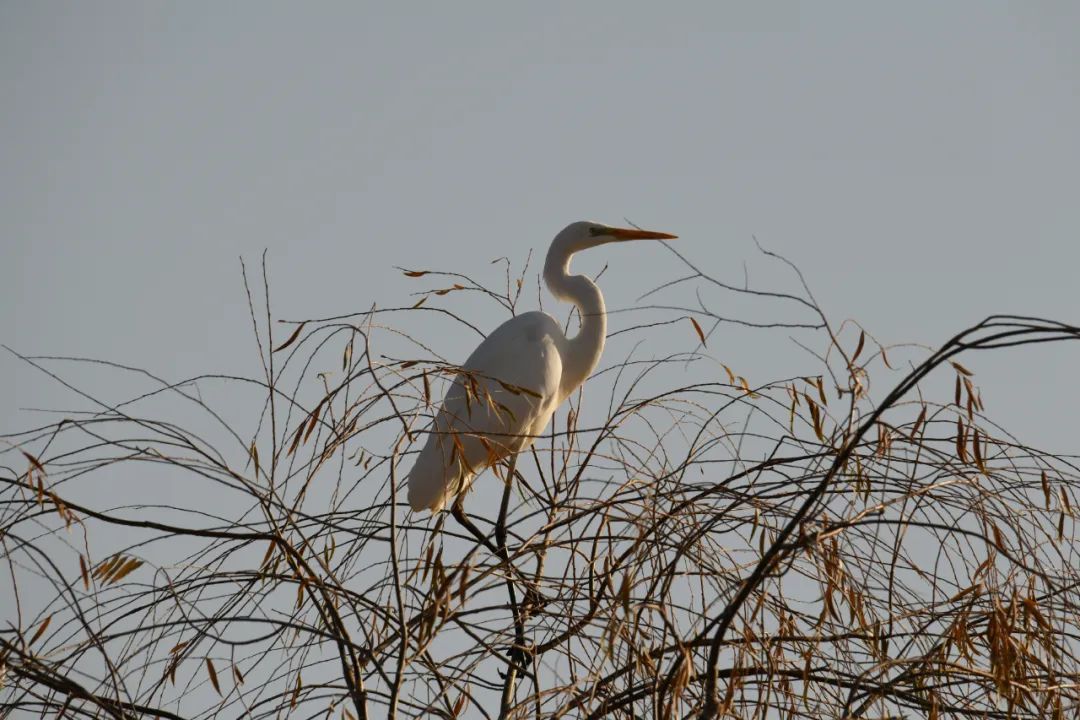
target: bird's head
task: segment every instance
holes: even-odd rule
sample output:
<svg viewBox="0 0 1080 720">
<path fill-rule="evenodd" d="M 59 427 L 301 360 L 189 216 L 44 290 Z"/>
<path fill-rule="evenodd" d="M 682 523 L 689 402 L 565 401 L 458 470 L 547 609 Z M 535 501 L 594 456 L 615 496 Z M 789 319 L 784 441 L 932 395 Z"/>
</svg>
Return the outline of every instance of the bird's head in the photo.
<svg viewBox="0 0 1080 720">
<path fill-rule="evenodd" d="M 570 224 L 557 235 L 552 244 L 552 250 L 558 248 L 561 253 L 568 255 L 607 243 L 632 240 L 653 239 L 669 240 L 677 238 L 676 235 L 660 232 L 630 228 L 620 228 L 590 221 L 579 221 Z"/>
</svg>

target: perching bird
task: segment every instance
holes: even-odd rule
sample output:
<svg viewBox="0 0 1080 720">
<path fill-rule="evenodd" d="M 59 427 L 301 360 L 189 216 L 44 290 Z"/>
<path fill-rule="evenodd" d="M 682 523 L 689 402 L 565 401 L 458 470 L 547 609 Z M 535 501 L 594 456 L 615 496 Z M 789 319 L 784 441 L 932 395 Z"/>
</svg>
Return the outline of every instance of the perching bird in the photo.
<svg viewBox="0 0 1080 720">
<path fill-rule="evenodd" d="M 605 243 L 641 239 L 674 239 L 676 235 L 642 230 L 616 228 L 582 220 L 569 225 L 555 237 L 548 252 L 544 269 L 544 281 L 554 297 L 571 302 L 580 310 L 581 327 L 577 336 L 567 339 L 555 318 L 541 311 L 528 312 L 509 319 L 490 334 L 467 359 L 442 404 L 426 442 L 408 476 L 408 499 L 413 510 L 428 508 L 437 513 L 452 498 L 467 489 L 478 472 L 528 447 L 546 428 L 557 407 L 589 377 L 601 357 L 606 335 L 606 311 L 602 295 L 595 282 L 582 275 L 570 275 L 568 269 L 573 254 Z"/>
</svg>

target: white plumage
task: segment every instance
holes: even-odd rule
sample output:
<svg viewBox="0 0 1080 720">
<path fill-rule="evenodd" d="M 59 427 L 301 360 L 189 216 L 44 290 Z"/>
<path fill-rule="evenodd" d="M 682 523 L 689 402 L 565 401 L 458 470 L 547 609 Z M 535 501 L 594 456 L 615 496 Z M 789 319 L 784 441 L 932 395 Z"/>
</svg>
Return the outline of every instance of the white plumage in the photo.
<svg viewBox="0 0 1080 720">
<path fill-rule="evenodd" d="M 673 235 L 643 230 L 615 228 L 591 222 L 574 222 L 554 237 L 544 268 L 545 283 L 555 297 L 575 303 L 582 317 L 581 331 L 573 338 L 565 337 L 558 322 L 545 312 L 533 311 L 511 318 L 494 330 L 469 356 L 439 409 L 426 442 L 408 476 L 408 499 L 413 510 L 429 509 L 436 513 L 455 496 L 467 489 L 476 475 L 489 466 L 528 447 L 544 431 L 557 407 L 588 378 L 600 359 L 606 333 L 606 317 L 603 299 L 598 287 L 586 277 L 567 273 L 573 253 L 608 242 L 637 239 L 674 239 Z"/>
</svg>

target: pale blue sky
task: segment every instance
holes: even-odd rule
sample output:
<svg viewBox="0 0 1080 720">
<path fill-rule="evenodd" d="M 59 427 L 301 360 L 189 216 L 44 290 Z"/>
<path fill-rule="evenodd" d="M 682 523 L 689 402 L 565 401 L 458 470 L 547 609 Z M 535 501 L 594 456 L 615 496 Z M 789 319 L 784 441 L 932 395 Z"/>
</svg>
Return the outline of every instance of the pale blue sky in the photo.
<svg viewBox="0 0 1080 720">
<path fill-rule="evenodd" d="M 85 355 L 145 366 L 173 380 L 211 370 L 258 374 L 236 261 L 268 250 L 278 314 L 287 317 L 323 316 L 403 303 L 417 286 L 390 269 L 395 265 L 487 270 L 490 258 L 543 250 L 554 233 L 572 219 L 633 222 L 681 234 L 680 249 L 720 277 L 741 282 L 743 260 L 757 262 L 751 235 L 798 263 L 832 318 L 856 317 L 884 341 L 936 343 L 991 311 L 1036 314 L 1076 322 L 1080 187 L 1080 3 L 980 2 L 937 3 L 454 3 L 6 3 L 0 6 L 0 340 L 22 352 Z M 1023 437 L 1070 450 L 1074 441 L 1076 348 L 1059 347 L 974 362 L 994 414 Z M 17 408 L 74 404 L 32 369 L 0 356 L 0 430 L 23 428 L 41 419 Z M 639 287 L 676 273 L 663 249 L 652 246 L 585 260 L 585 270 L 612 262 L 602 284 L 612 306 L 631 305 Z M 474 338 L 429 338 L 450 356 L 463 359 Z M 738 347 L 742 366 L 756 363 L 753 344 Z M 722 331 L 709 346 L 718 356 L 730 354 Z M 503 318 L 493 314 L 473 320 L 489 328 Z"/>
</svg>

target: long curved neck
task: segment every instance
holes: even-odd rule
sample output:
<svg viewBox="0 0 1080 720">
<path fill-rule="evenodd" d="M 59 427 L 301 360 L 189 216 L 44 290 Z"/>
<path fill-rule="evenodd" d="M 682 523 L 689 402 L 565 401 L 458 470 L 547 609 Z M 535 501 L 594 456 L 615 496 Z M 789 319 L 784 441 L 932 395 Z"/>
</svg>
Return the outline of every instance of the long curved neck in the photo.
<svg viewBox="0 0 1080 720">
<path fill-rule="evenodd" d="M 605 342 L 607 323 L 605 305 L 601 292 L 597 285 L 584 275 L 569 275 L 569 267 L 573 252 L 560 251 L 553 247 L 547 257 L 544 272 L 545 283 L 550 291 L 556 298 L 573 303 L 578 309 L 581 319 L 581 327 L 577 335 L 568 339 L 567 351 L 563 359 L 562 393 L 565 397 L 584 382 L 596 367 L 602 354 Z"/>
</svg>

